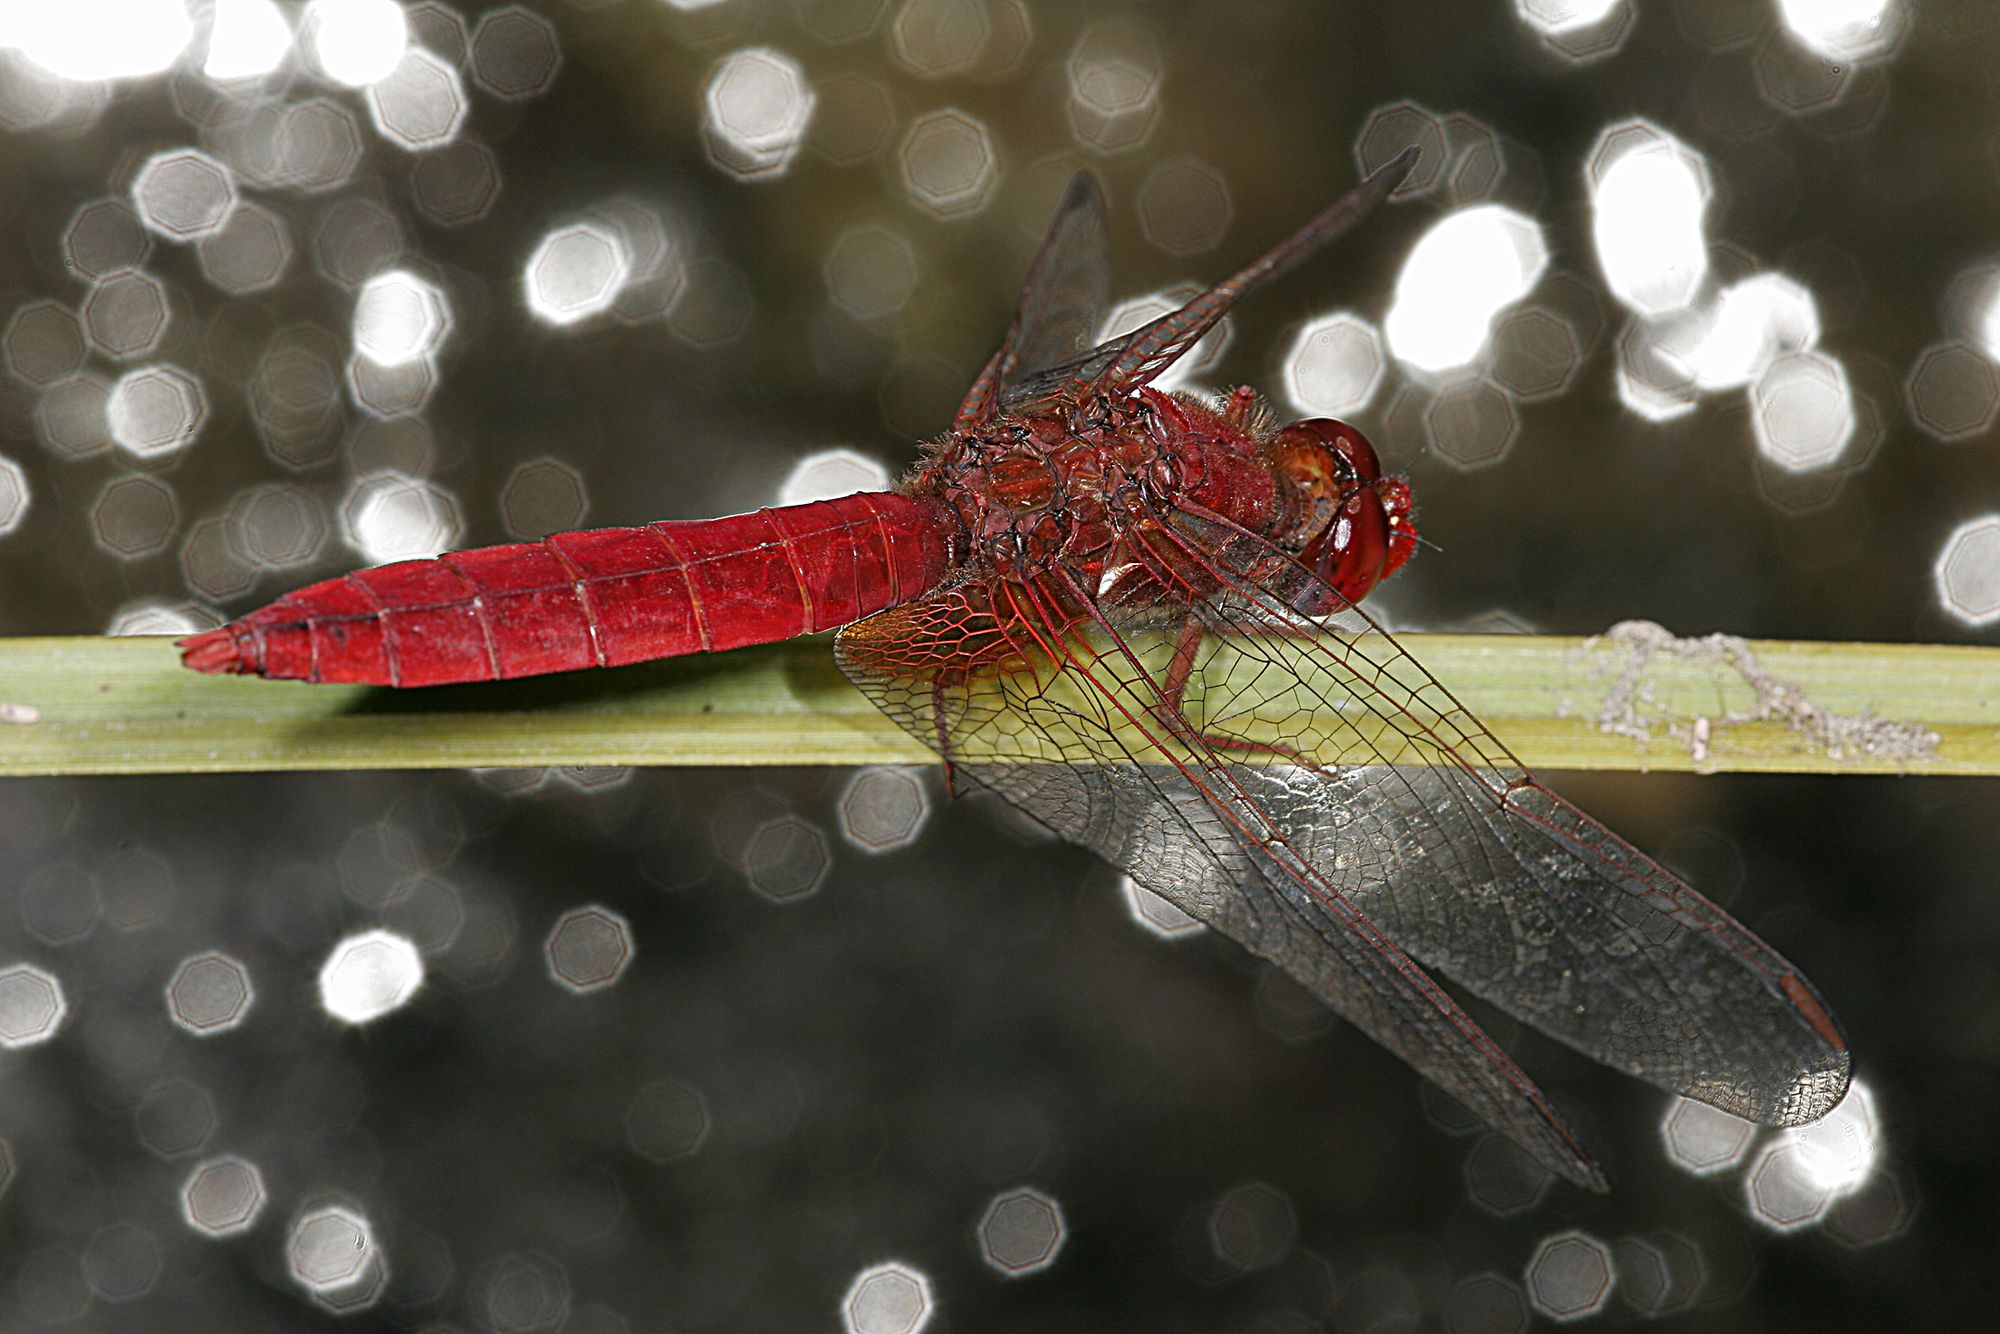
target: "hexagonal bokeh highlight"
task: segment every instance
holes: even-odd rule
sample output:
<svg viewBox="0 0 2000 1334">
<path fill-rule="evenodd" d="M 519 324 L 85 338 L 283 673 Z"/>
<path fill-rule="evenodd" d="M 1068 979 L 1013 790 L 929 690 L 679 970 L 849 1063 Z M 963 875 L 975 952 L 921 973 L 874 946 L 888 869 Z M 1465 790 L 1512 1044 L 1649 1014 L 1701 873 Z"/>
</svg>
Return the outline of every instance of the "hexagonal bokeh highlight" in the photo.
<svg viewBox="0 0 2000 1334">
<path fill-rule="evenodd" d="M 1945 539 L 1932 571 L 1940 607 L 1953 617 L 1970 626 L 1986 626 L 2000 621 L 2000 514 L 1987 514 L 1960 525 Z"/>
<path fill-rule="evenodd" d="M 172 241 L 186 242 L 214 233 L 224 226 L 239 203 L 234 173 L 223 163 L 199 150 L 183 149 L 159 153 L 148 159 L 136 175 L 131 191 L 133 208 L 141 223 L 154 233 Z"/>
<path fill-rule="evenodd" d="M 879 155 L 890 141 L 899 111 L 892 91 L 877 80 L 860 73 L 842 73 L 827 78 L 816 86 L 817 107 L 809 135 L 810 146 L 820 155 L 836 165 L 854 165 Z"/>
<path fill-rule="evenodd" d="M 1443 118 L 1420 104 L 1406 100 L 1388 104 L 1371 111 L 1357 135 L 1354 148 L 1357 163 L 1364 174 L 1375 171 L 1412 145 L 1419 150 L 1419 160 L 1393 194 L 1398 198 L 1418 197 L 1430 193 L 1442 181 L 1447 158 Z"/>
<path fill-rule="evenodd" d="M 106 357 L 122 361 L 153 351 L 164 337 L 171 317 L 165 285 L 150 275 L 138 270 L 125 270 L 109 274 L 94 283 L 79 309 L 83 328 L 92 345 Z"/>
<path fill-rule="evenodd" d="M 159 479 L 141 475 L 115 479 L 104 486 L 90 511 L 92 537 L 100 548 L 124 560 L 137 560 L 159 554 L 171 541 L 179 520 L 177 501 L 172 490 Z"/>
<path fill-rule="evenodd" d="M 1292 1251 L 1298 1236 L 1297 1212 L 1287 1195 L 1264 1182 L 1248 1182 L 1228 1190 L 1217 1201 L 1208 1217 L 1208 1239 L 1215 1258 L 1232 1269 L 1245 1273 L 1274 1266 Z"/>
<path fill-rule="evenodd" d="M 327 1205 L 306 1211 L 293 1223 L 285 1247 L 287 1268 L 294 1281 L 312 1292 L 333 1292 L 365 1283 L 370 1264 L 380 1262 L 371 1224 L 359 1211 L 344 1205 Z"/>
<path fill-rule="evenodd" d="M 814 115 L 815 95 L 799 64 L 789 56 L 766 46 L 735 51 L 716 63 L 704 91 L 703 139 L 711 161 L 724 171 L 746 180 L 773 178 L 786 170 L 804 141 Z"/>
<path fill-rule="evenodd" d="M 1387 361 L 1381 335 L 1369 321 L 1350 311 L 1338 311 L 1309 320 L 1299 330 L 1281 363 L 1287 396 L 1295 408 L 1306 415 L 1344 418 L 1365 409 L 1373 400 L 1386 375 Z"/>
<path fill-rule="evenodd" d="M 1105 155 L 1127 152 L 1144 145 L 1163 116 L 1163 59 L 1150 33 L 1140 24 L 1110 20 L 1087 28 L 1073 47 L 1065 67 L 1068 90 L 1067 109 L 1073 137 L 1083 146 Z"/>
<path fill-rule="evenodd" d="M 572 324 L 610 309 L 631 274 L 631 258 L 620 230 L 602 222 L 586 221 L 559 227 L 543 237 L 526 263 L 523 289 L 530 313 L 549 324 L 560 326 Z"/>
<path fill-rule="evenodd" d="M 320 970 L 318 982 L 321 1006 L 330 1016 L 348 1025 L 362 1025 L 388 1014 L 407 1004 L 421 987 L 425 969 L 419 949 L 406 938 L 385 930 L 372 930 L 348 937 L 335 946 Z"/>
<path fill-rule="evenodd" d="M 242 1024 L 256 997 L 247 967 L 229 955 L 213 951 L 193 956 L 181 963 L 165 988 L 168 1013 L 177 1026 L 197 1036 L 208 1036 L 232 1030 Z"/>
<path fill-rule="evenodd" d="M 12 533 L 23 523 L 30 506 L 31 498 L 25 470 L 13 460 L 0 456 L 0 537 Z"/>
<path fill-rule="evenodd" d="M 426 152 L 447 146 L 459 135 L 469 111 L 469 101 L 456 67 L 423 47 L 412 46 L 389 77 L 368 86 L 365 97 L 372 122 L 381 138 L 411 152 Z"/>
<path fill-rule="evenodd" d="M 994 32 L 991 14 L 982 0 L 903 0 L 890 26 L 890 52 L 898 65 L 921 78 L 941 79 L 966 75 L 977 67 Z"/>
<path fill-rule="evenodd" d="M 929 112 L 913 121 L 898 150 L 899 170 L 906 190 L 920 207 L 938 217 L 957 218 L 979 211 L 990 201 L 999 181 L 997 154 L 991 133 L 982 121 L 954 107 Z"/>
<path fill-rule="evenodd" d="M 1476 1206 L 1497 1217 L 1509 1217 L 1527 1212 L 1541 1202 L 1554 1178 L 1549 1171 L 1505 1135 L 1483 1134 L 1465 1159 L 1464 1172 L 1467 1194 Z"/>
<path fill-rule="evenodd" d="M 1782 1136 L 1766 1144 L 1743 1174 L 1744 1205 L 1752 1218 L 1774 1232 L 1792 1232 L 1818 1224 L 1841 1191 L 1821 1177 L 1805 1146 Z"/>
<path fill-rule="evenodd" d="M 1986 433 L 2000 414 L 2000 369 L 1967 343 L 1955 340 L 1933 345 L 1920 352 L 1905 383 L 1905 394 L 1912 417 L 1920 428 L 1941 441 L 1957 443 Z"/>
<path fill-rule="evenodd" d="M 202 1087 L 184 1079 L 169 1079 L 154 1085 L 141 1097 L 134 1114 L 135 1126 L 139 1139 L 148 1150 L 161 1159 L 172 1160 L 199 1152 L 208 1144 L 219 1123 L 220 1117 L 212 1096 Z"/>
<path fill-rule="evenodd" d="M 362 196 L 342 198 L 327 209 L 314 236 L 314 255 L 318 269 L 332 281 L 352 291 L 376 273 L 392 268 L 406 251 L 401 226 L 394 214 L 377 201 Z"/>
<path fill-rule="evenodd" d="M 474 1301 L 484 1318 L 484 1328 L 507 1334 L 527 1334 L 531 1331 L 557 1331 L 577 1328 L 570 1322 L 572 1299 L 570 1276 L 562 1264 L 550 1256 L 534 1253 L 512 1253 L 500 1257 L 478 1272 L 473 1283 Z"/>
<path fill-rule="evenodd" d="M 381 367 L 397 367 L 419 362 L 437 353 L 452 325 L 452 314 L 443 292 L 434 283 L 405 270 L 393 270 L 370 277 L 361 287 L 353 317 L 353 339 L 357 353 Z"/>
<path fill-rule="evenodd" d="M 120 1304 L 144 1297 L 155 1287 L 164 1267 L 158 1242 L 145 1228 L 129 1223 L 117 1223 L 98 1229 L 83 1254 L 84 1271 L 92 1293 L 99 1300 L 112 1304 Z"/>
<path fill-rule="evenodd" d="M 1538 222 L 1501 204 L 1480 204 L 1445 214 L 1420 237 L 1399 271 L 1393 302 L 1382 323 L 1388 349 L 1402 362 L 1422 372 L 1447 372 L 1473 364 L 1487 347 L 1493 323 L 1502 312 L 1531 292 L 1547 269 L 1548 251 Z"/>
<path fill-rule="evenodd" d="M 15 311 L 0 336 L 0 360 L 11 375 L 33 387 L 45 387 L 77 371 L 87 359 L 88 349 L 78 317 L 59 302 L 44 299 L 26 303 Z"/>
<path fill-rule="evenodd" d="M 529 542 L 553 533 L 580 527 L 588 515 L 590 506 L 587 484 L 581 472 L 567 463 L 549 456 L 518 464 L 501 490 L 500 507 L 503 523 L 510 536 Z"/>
<path fill-rule="evenodd" d="M 59 980 L 52 974 L 32 964 L 16 963 L 0 969 L 0 1048 L 15 1050 L 44 1043 L 57 1034 L 67 1013 L 67 1003 Z"/>
<path fill-rule="evenodd" d="M 625 1116 L 627 1138 L 634 1151 L 651 1161 L 661 1164 L 686 1160 L 700 1151 L 712 1128 L 712 1119 L 705 1099 L 700 1090 L 680 1080 L 662 1078 L 641 1088 L 628 1106 Z"/>
<path fill-rule="evenodd" d="M 902 310 L 915 293 L 921 276 L 916 250 L 902 234 L 878 225 L 868 224 L 845 229 L 829 247 L 821 271 L 832 303 L 858 320 L 879 319 Z"/>
<path fill-rule="evenodd" d="M 455 546 L 463 530 L 462 515 L 453 494 L 434 484 L 390 469 L 357 480 L 338 510 L 343 541 L 372 564 L 429 557 Z"/>
<path fill-rule="evenodd" d="M 831 868 L 831 858 L 825 836 L 816 826 L 796 816 L 782 816 L 759 825 L 743 848 L 742 867 L 753 891 L 777 904 L 797 902 L 818 892 Z"/>
<path fill-rule="evenodd" d="M 550 932 L 543 949 L 550 978 L 565 989 L 578 994 L 601 990 L 614 984 L 630 964 L 634 948 L 630 922 L 619 913 L 596 904 L 566 912 Z"/>
<path fill-rule="evenodd" d="M 1531 1319 L 1525 1296 L 1516 1284 L 1493 1271 L 1483 1271 L 1460 1278 L 1446 1296 L 1442 1306 L 1443 1325 L 1450 1334 L 1527 1334 Z"/>
<path fill-rule="evenodd" d="M 1457 381 L 1439 390 L 1424 416 L 1425 430 L 1433 448 L 1443 459 L 1462 469 L 1468 470 L 1492 465 L 1503 459 L 1520 432 L 1520 418 L 1510 395 L 1485 378 Z"/>
<path fill-rule="evenodd" d="M 1783 1137 L 1801 1149 L 1801 1168 L 1837 1195 L 1846 1195 L 1861 1186 L 1875 1171 L 1881 1153 L 1881 1126 L 1871 1087 L 1862 1079 L 1854 1079 L 1842 1101 L 1818 1121 L 1784 1130 Z"/>
<path fill-rule="evenodd" d="M 1705 225 L 1706 209 L 1713 192 L 1705 158 L 1649 121 L 1633 118 L 1602 130 L 1585 163 L 1591 198 L 1593 237 L 1598 260 L 1612 295 L 1640 315 L 1655 316 L 1686 307 L 1699 295 L 1708 271 L 1709 249 Z"/>
<path fill-rule="evenodd" d="M 301 33 L 322 71 L 335 82 L 351 87 L 361 87 L 390 75 L 409 44 L 408 25 L 401 6 L 391 0 L 315 0 L 306 11 Z"/>
<path fill-rule="evenodd" d="M 245 295 L 269 289 L 281 278 L 293 255 L 293 246 L 287 226 L 279 215 L 255 201 L 244 201 L 221 229 L 199 240 L 197 252 L 200 266 L 209 283 L 233 295 Z"/>
<path fill-rule="evenodd" d="M 991 1268 L 1009 1278 L 1017 1278 L 1044 1271 L 1054 1263 L 1066 1241 L 1066 1225 L 1060 1205 L 1055 1199 L 1033 1188 L 1024 1186 L 1000 1193 L 990 1201 L 975 1229 L 982 1260 Z"/>
<path fill-rule="evenodd" d="M 254 1227 L 268 1199 L 260 1170 L 252 1162 L 232 1154 L 205 1159 L 195 1166 L 184 1181 L 180 1194 L 182 1215 L 190 1229 L 212 1239 L 238 1235 Z"/>
<path fill-rule="evenodd" d="M 103 198 L 80 205 L 63 231 L 64 255 L 71 269 L 81 277 L 90 281 L 118 270 L 139 268 L 150 254 L 152 237 L 131 206 L 121 199 Z"/>
<path fill-rule="evenodd" d="M 113 383 L 105 406 L 106 422 L 113 443 L 137 457 L 150 458 L 171 454 L 191 443 L 207 420 L 208 404 L 199 381 L 186 372 L 169 365 L 153 365 L 130 370 Z"/>
<path fill-rule="evenodd" d="M 463 134 L 451 143 L 415 157 L 410 166 L 411 193 L 416 210 L 431 222 L 448 227 L 460 226 L 482 218 L 491 211 L 502 187 L 498 158 L 486 144 Z"/>
<path fill-rule="evenodd" d="M 1913 1187 L 1899 1172 L 1891 1170 L 1877 1173 L 1855 1191 L 1842 1197 L 1830 1210 L 1823 1226 L 1824 1233 L 1841 1245 L 1853 1249 L 1876 1246 L 1896 1239 L 1907 1232 L 1916 1215 L 1918 1202 Z"/>
<path fill-rule="evenodd" d="M 900 766 L 876 766 L 857 770 L 848 781 L 837 803 L 838 824 L 847 843 L 863 851 L 878 854 L 909 846 L 918 839 L 932 811 L 929 793 L 917 771 Z"/>
<path fill-rule="evenodd" d="M 794 465 L 777 489 L 774 504 L 785 506 L 848 495 L 855 492 L 884 489 L 889 483 L 889 472 L 878 460 L 850 449 L 837 448 L 812 452 Z"/>
<path fill-rule="evenodd" d="M 1169 255 L 1184 257 L 1211 251 L 1222 241 L 1233 219 L 1233 203 L 1227 180 L 1219 170 L 1196 158 L 1185 157 L 1160 163 L 1149 169 L 1136 198 L 1141 230 L 1151 244 Z"/>
<path fill-rule="evenodd" d="M 1909 19 L 1902 0 L 1777 0 L 1776 7 L 1788 38 L 1824 61 L 1840 64 L 1879 58 L 1893 51 L 1908 31 Z"/>
<path fill-rule="evenodd" d="M 913 1266 L 900 1261 L 886 1261 L 860 1271 L 841 1300 L 841 1314 L 846 1334 L 916 1334 L 928 1324 L 936 1311 L 928 1277 Z"/>
<path fill-rule="evenodd" d="M 1531 304 L 1508 311 L 1493 326 L 1489 377 L 1520 402 L 1535 402 L 1562 394 L 1573 383 L 1585 356 L 1583 336 L 1571 319 L 1557 310 Z"/>
<path fill-rule="evenodd" d="M 482 89 L 503 100 L 518 101 L 541 95 L 553 85 L 561 66 L 561 53 L 555 30 L 547 20 L 519 5 L 510 5 L 483 15 L 472 35 L 468 54 L 473 80 Z"/>
<path fill-rule="evenodd" d="M 1694 1100 L 1676 1097 L 1670 1104 L 1659 1127 L 1667 1159 L 1683 1170 L 1697 1176 L 1711 1175 L 1730 1169 L 1743 1161 L 1757 1132 L 1756 1124 Z"/>
<path fill-rule="evenodd" d="M 1620 49 L 1633 25 L 1635 14 L 1630 0 L 1514 0 L 1516 11 L 1545 47 L 1571 64 L 1580 64 L 1604 58 Z"/>
<path fill-rule="evenodd" d="M 1581 1231 L 1567 1231 L 1544 1239 L 1536 1248 L 1524 1271 L 1524 1284 L 1530 1302 L 1543 1316 L 1560 1323 L 1575 1321 L 1604 1311 L 1618 1280 L 1611 1250 L 1604 1243 Z"/>
<path fill-rule="evenodd" d="M 1148 933 L 1162 939 L 1179 939 L 1201 934 L 1208 929 L 1205 924 L 1155 892 L 1138 884 L 1128 875 L 1120 876 L 1120 892 L 1132 921 Z"/>
<path fill-rule="evenodd" d="M 1104 342 L 1134 331 L 1182 306 L 1200 294 L 1203 289 L 1192 284 L 1179 284 L 1169 288 L 1144 294 L 1116 303 L 1104 317 L 1095 335 L 1096 341 Z M 1164 390 L 1183 389 L 1198 384 L 1203 377 L 1216 368 L 1233 335 L 1231 317 L 1225 316 L 1176 361 L 1153 380 L 1154 387 Z"/>
<path fill-rule="evenodd" d="M 1844 367 L 1838 360 L 1815 350 L 1787 354 L 1774 359 L 1750 389 L 1751 423 L 1759 454 L 1789 472 L 1802 472 L 1827 467 L 1838 461 L 1856 435 L 1858 420 L 1855 398 Z"/>
</svg>

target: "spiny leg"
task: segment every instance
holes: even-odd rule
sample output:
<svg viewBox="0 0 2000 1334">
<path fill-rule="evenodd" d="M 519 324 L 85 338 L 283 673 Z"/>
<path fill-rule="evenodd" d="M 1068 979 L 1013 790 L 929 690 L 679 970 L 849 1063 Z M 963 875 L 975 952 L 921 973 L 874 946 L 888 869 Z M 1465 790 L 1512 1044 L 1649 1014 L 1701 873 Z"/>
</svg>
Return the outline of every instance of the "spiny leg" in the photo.
<svg viewBox="0 0 2000 1334">
<path fill-rule="evenodd" d="M 1183 744 L 1223 752 L 1274 756 L 1315 772 L 1325 772 L 1325 768 L 1296 748 L 1273 742 L 1257 742 L 1198 730 L 1184 712 L 1184 695 L 1195 666 L 1200 645 L 1209 632 L 1197 612 L 1191 611 L 1178 632 L 1173 655 L 1161 686 L 1161 702 L 1152 709 L 1156 719 Z"/>
</svg>

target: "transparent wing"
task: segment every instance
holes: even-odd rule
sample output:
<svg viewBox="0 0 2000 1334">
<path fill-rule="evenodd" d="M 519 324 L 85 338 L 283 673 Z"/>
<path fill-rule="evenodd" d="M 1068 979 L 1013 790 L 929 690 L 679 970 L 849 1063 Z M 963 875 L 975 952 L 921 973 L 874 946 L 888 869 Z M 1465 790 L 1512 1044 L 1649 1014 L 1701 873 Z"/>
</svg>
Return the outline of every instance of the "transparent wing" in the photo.
<svg viewBox="0 0 2000 1334">
<path fill-rule="evenodd" d="M 1113 636 L 1086 616 L 1061 614 L 1045 590 L 972 585 L 872 617 L 842 632 L 837 651 L 848 675 L 905 728 L 952 759 L 956 773 L 992 788 L 1063 836 L 1098 852 L 1149 888 L 1285 970 L 1360 1028 L 1519 1142 L 1556 1173 L 1595 1190 L 1604 1188 L 1600 1172 L 1547 1099 L 1465 1012 L 1290 845 L 1283 828 L 1298 777 L 1277 767 L 1233 764 L 1181 742 L 1154 715 L 1173 653 L 1173 637 L 1146 626 Z M 1019 597 L 996 611 L 989 599 Z"/>
<path fill-rule="evenodd" d="M 1073 357 L 1093 333 L 1109 293 L 1109 241 L 1102 195 L 1089 175 L 1078 172 L 1065 191 L 1026 278 L 1012 321 L 997 351 L 972 386 L 957 413 L 956 424 L 961 430 L 987 419 L 1018 378 Z"/>
<path fill-rule="evenodd" d="M 1801 1125 L 1829 1112 L 1848 1088 L 1850 1056 L 1837 1021 L 1797 968 L 1687 884 L 1535 780 L 1423 667 L 1357 608 L 1324 626 L 1291 610 L 1319 588 L 1314 576 L 1265 542 L 1217 523 L 1181 515 L 1165 533 L 1184 563 L 1197 557 L 1219 587 L 1201 605 L 1211 635 L 1199 677 L 1218 683 L 1183 708 L 1199 731 L 1226 744 L 1277 746 L 1310 765 L 1280 824 L 1342 894 L 1420 960 L 1516 1017 L 1605 1064 L 1740 1116 L 1768 1124 Z"/>
<path fill-rule="evenodd" d="M 1378 169 L 1333 204 L 1243 270 L 1132 334 L 1091 379 L 1091 392 L 1103 397 L 1119 397 L 1149 382 L 1191 348 L 1244 295 L 1295 266 L 1360 223 L 1401 183 L 1418 160 L 1418 150 L 1412 146 Z"/>
<path fill-rule="evenodd" d="M 1695 891 L 1527 776 L 1504 748 L 1401 648 L 1357 610 L 1326 626 L 1290 610 L 1315 586 L 1311 574 L 1261 541 L 1214 520 L 1177 515 L 1151 532 L 1152 573 L 1096 603 L 1054 574 L 1037 586 L 967 586 L 852 626 L 840 639 L 843 667 L 878 704 L 968 774 L 1277 965 L 1568 1179 L 1597 1185 L 1596 1169 L 1538 1090 L 1409 956 L 1582 1052 L 1662 1086 L 1756 1120 L 1791 1125 L 1824 1115 L 1846 1091 L 1849 1057 L 1837 1023 L 1795 968 Z M 1194 666 L 1178 708 L 1172 707 L 1177 660 Z"/>
<path fill-rule="evenodd" d="M 1148 383 L 1184 354 L 1244 295 L 1290 269 L 1358 224 L 1400 184 L 1419 159 L 1415 146 L 1398 155 L 1251 265 L 1177 309 L 1137 329 L 1054 365 L 1040 365 L 1027 357 L 1019 359 L 1019 375 L 1002 378 L 994 369 L 1001 357 L 999 353 L 975 386 L 973 393 L 987 403 L 997 394 L 1001 406 L 1006 409 L 1043 401 L 1072 385 L 1088 385 L 1092 393 L 1111 397 Z M 970 420 L 962 406 L 960 424 Z"/>
</svg>

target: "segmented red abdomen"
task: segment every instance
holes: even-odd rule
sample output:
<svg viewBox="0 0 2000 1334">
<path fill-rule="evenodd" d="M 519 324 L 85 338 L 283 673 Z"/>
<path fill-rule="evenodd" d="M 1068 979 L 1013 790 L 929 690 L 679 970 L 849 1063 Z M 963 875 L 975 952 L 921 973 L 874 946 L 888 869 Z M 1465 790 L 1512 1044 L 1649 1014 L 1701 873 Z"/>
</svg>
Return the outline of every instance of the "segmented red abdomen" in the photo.
<svg viewBox="0 0 2000 1334">
<path fill-rule="evenodd" d="M 181 641 L 184 664 L 205 672 L 254 673 L 270 678 L 412 686 L 511 678 L 770 642 L 842 625 L 921 595 L 942 581 L 951 567 L 955 518 L 930 502 L 889 492 L 858 495 L 716 519 L 564 533 L 533 543 L 475 549 L 363 570 L 303 588 L 231 624 Z"/>
</svg>

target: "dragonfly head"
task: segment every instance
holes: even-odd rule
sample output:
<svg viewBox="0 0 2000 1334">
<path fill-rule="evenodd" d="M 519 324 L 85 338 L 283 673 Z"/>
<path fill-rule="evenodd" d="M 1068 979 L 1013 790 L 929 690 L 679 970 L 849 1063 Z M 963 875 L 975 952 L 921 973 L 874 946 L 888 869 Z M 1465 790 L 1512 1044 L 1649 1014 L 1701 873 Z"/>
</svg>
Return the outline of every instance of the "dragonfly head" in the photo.
<svg viewBox="0 0 2000 1334">
<path fill-rule="evenodd" d="M 1273 472 L 1292 489 L 1287 521 L 1279 536 L 1320 581 L 1348 604 L 1355 603 L 1406 562 L 1415 546 L 1414 508 L 1408 485 L 1399 478 L 1383 478 L 1375 449 L 1356 428 L 1334 419 L 1314 418 L 1289 423 L 1274 434 L 1269 448 Z M 1316 590 L 1299 609 L 1309 614 L 1325 614 L 1340 609 L 1322 590 Z"/>
</svg>

